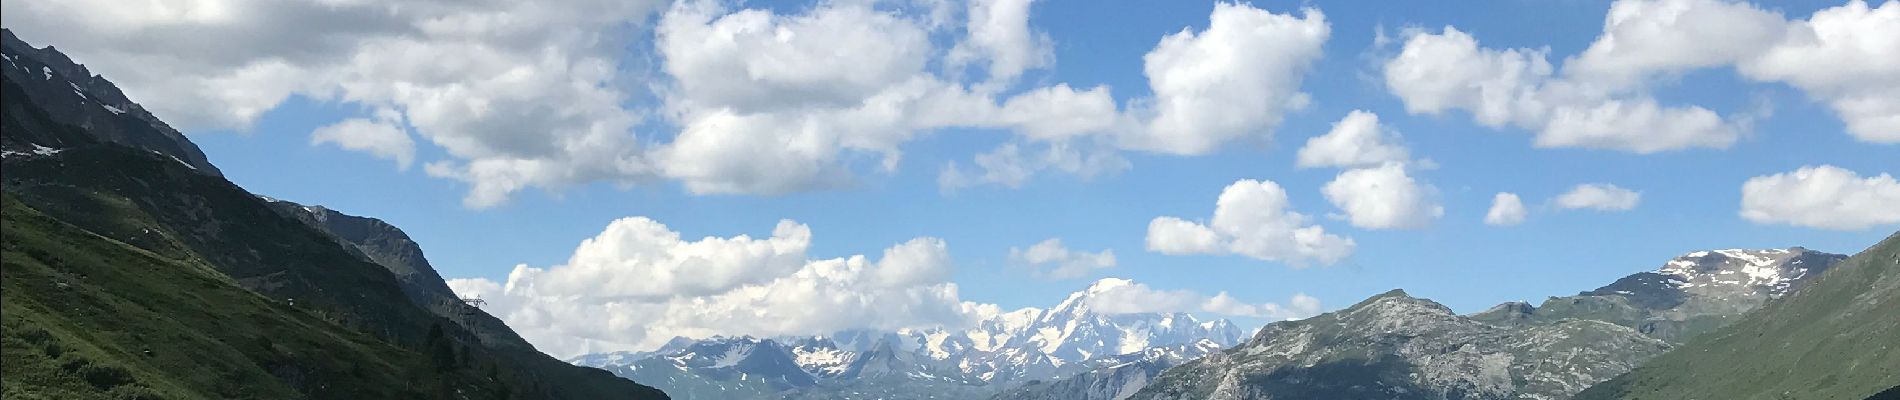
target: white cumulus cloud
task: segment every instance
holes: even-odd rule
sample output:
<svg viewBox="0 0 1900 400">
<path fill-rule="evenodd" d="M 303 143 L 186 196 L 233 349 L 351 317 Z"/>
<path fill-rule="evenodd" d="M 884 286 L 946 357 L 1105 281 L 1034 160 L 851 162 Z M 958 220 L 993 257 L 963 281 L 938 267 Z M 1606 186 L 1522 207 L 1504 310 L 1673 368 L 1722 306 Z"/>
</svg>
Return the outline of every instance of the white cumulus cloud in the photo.
<svg viewBox="0 0 1900 400">
<path fill-rule="evenodd" d="M 1602 211 L 1627 211 L 1635 208 L 1640 201 L 1640 193 L 1605 183 L 1579 184 L 1554 199 L 1554 205 L 1564 209 L 1590 209 Z"/>
<path fill-rule="evenodd" d="M 1585 80 L 1615 86 L 1639 85 L 1654 75 L 1674 74 L 1694 69 L 1726 65 L 1759 52 L 1764 44 L 1774 42 L 1781 34 L 1787 22 L 1780 14 L 1760 9 L 1749 3 L 1718 0 L 1625 0 L 1612 3 L 1605 19 L 1602 33 L 1579 55 L 1567 63 L 1565 72 Z"/>
<path fill-rule="evenodd" d="M 1480 124 L 1495 127 L 1514 126 L 1537 131 L 1534 143 L 1540 147 L 1583 147 L 1646 153 L 1693 148 L 1727 148 L 1741 136 L 1738 126 L 1701 106 L 1665 107 L 1646 95 L 1609 92 L 1595 86 L 1555 77 L 1546 50 L 1481 48 L 1471 35 L 1447 26 L 1441 33 L 1411 32 L 1399 54 L 1385 64 L 1385 82 L 1411 113 L 1438 114 L 1453 110 L 1468 110 Z"/>
<path fill-rule="evenodd" d="M 1829 105 L 1847 125 L 1848 132 L 1864 142 L 1891 144 L 1900 143 L 1900 1 L 1889 0 L 1872 9 L 1865 1 L 1853 0 L 1844 5 L 1816 11 L 1808 20 L 1791 20 L 1785 33 L 1766 50 L 1740 63 L 1739 68 L 1743 75 L 1756 80 L 1785 82 L 1804 91 L 1810 96 Z"/>
<path fill-rule="evenodd" d="M 1410 154 L 1407 148 L 1398 143 L 1398 135 L 1381 125 L 1376 114 L 1362 110 L 1354 110 L 1337 122 L 1327 134 L 1310 138 L 1298 151 L 1296 165 L 1301 168 L 1322 167 L 1350 167 L 1375 166 L 1390 162 L 1404 162 L 1409 160 Z"/>
<path fill-rule="evenodd" d="M 1149 250 L 1171 255 L 1194 254 L 1236 254 L 1267 261 L 1282 261 L 1299 267 L 1310 263 L 1331 264 L 1347 256 L 1355 245 L 1351 239 L 1328 233 L 1307 216 L 1292 210 L 1284 190 L 1273 181 L 1241 180 L 1226 187 L 1219 196 L 1212 221 L 1204 224 L 1167 216 L 1154 218 L 1148 227 L 1146 246 Z"/>
<path fill-rule="evenodd" d="M 1329 201 L 1342 211 L 1353 226 L 1369 229 L 1412 229 L 1426 227 L 1434 220 L 1443 215 L 1443 208 L 1437 201 L 1437 189 L 1431 185 L 1420 183 L 1408 175 L 1405 165 L 1397 162 L 1388 162 L 1381 166 L 1348 170 L 1340 174 L 1322 188 L 1322 192 Z"/>
<path fill-rule="evenodd" d="M 666 93 L 666 108 L 682 130 L 673 142 L 651 151 L 660 174 L 679 180 L 693 193 L 775 194 L 850 185 L 857 169 L 851 162 L 873 154 L 881 171 L 894 171 L 902 158 L 904 144 L 931 131 L 954 127 L 1010 130 L 1020 136 L 975 162 L 986 171 L 968 172 L 949 165 L 940 181 L 946 189 L 985 183 L 1017 186 L 1039 171 L 1051 170 L 1090 177 L 1126 169 L 1126 162 L 1100 139 L 1077 139 L 1112 132 L 1121 117 L 1106 87 L 1078 90 L 1063 84 L 1029 88 L 1004 99 L 994 94 L 1025 70 L 1049 66 L 1047 37 L 1027 27 L 1028 2 L 1012 1 L 973 3 L 967 37 L 943 59 L 931 41 L 932 22 L 860 2 L 826 2 L 792 15 L 759 9 L 729 11 L 709 3 L 681 3 L 664 14 L 656 34 L 665 71 L 676 81 Z M 972 86 L 926 68 L 934 62 L 961 64 L 988 62 L 993 80 Z M 1047 152 L 1028 157 L 1017 151 L 1017 142 L 1046 144 Z"/>
<path fill-rule="evenodd" d="M 1548 49 L 1495 49 L 1479 47 L 1475 38 L 1450 26 L 1437 33 L 1410 31 L 1401 52 L 1385 64 L 1385 80 L 1390 90 L 1404 101 L 1409 112 L 1435 114 L 1455 109 L 1469 111 L 1478 122 L 1492 127 L 1513 126 L 1536 131 L 1536 146 L 1597 148 L 1647 153 L 1695 148 L 1725 148 L 1735 143 L 1756 116 L 1747 114 L 1724 117 L 1698 105 L 1664 106 L 1649 93 L 1670 78 L 1699 69 L 1734 67 L 1744 78 L 1764 82 L 1784 82 L 1833 107 L 1855 138 L 1872 143 L 1900 143 L 1900 79 L 1900 21 L 1900 2 L 1888 0 L 1876 8 L 1860 0 L 1821 10 L 1804 19 L 1791 19 L 1748 3 L 1713 0 L 1620 0 L 1611 5 L 1601 34 L 1582 53 L 1566 60 L 1560 72 L 1547 59 Z"/>
<path fill-rule="evenodd" d="M 1874 226 L 1900 223 L 1900 182 L 1887 173 L 1862 178 L 1857 172 L 1829 165 L 1803 166 L 1795 171 L 1751 178 L 1743 184 L 1740 216 L 1752 222 L 1762 224 L 1783 224 L 1832 230 L 1864 230 Z"/>
<path fill-rule="evenodd" d="M 1507 192 L 1500 192 L 1495 195 L 1491 206 L 1485 216 L 1484 223 L 1496 226 L 1511 226 L 1521 224 L 1526 217 L 1527 211 L 1518 195 Z"/>
<path fill-rule="evenodd" d="M 1143 129 L 1132 130 L 1122 141 L 1126 147 L 1176 154 L 1204 154 L 1229 141 L 1247 137 L 1267 137 L 1287 111 L 1305 106 L 1307 95 L 1299 91 L 1304 74 L 1322 54 L 1322 47 L 1331 30 L 1319 9 L 1305 9 L 1299 17 L 1288 14 L 1277 14 L 1244 4 L 1218 3 L 1210 16 L 1208 28 L 1200 32 L 1185 30 L 1165 37 L 1144 58 L 1144 71 L 1155 97 L 1143 101 L 1136 113 L 1150 115 Z"/>
<path fill-rule="evenodd" d="M 1073 250 L 1066 247 L 1059 238 L 1051 238 L 1024 249 L 1012 247 L 1009 252 L 1009 258 L 1014 262 L 1036 268 L 1036 274 L 1053 279 L 1072 279 L 1086 276 L 1095 270 L 1113 268 L 1117 263 L 1113 250 L 1105 249 L 1099 252 L 1092 252 Z"/>
<path fill-rule="evenodd" d="M 1273 13 L 1247 4 L 1219 3 L 1210 14 L 1206 30 L 1186 29 L 1164 37 L 1142 60 L 1152 96 L 1129 99 L 1119 110 L 1105 86 L 1079 91 L 1062 84 L 1027 90 L 1009 99 L 986 124 L 1016 129 L 1026 140 L 1055 143 L 1076 142 L 1072 148 L 1109 148 L 1180 155 L 1209 154 L 1234 141 L 1269 139 L 1286 113 L 1304 107 L 1310 97 L 1299 90 L 1307 72 L 1322 55 L 1322 46 L 1330 34 L 1330 26 L 1318 9 L 1305 9 L 1298 15 Z M 1037 172 L 1052 170 L 1090 178 L 1103 168 L 1074 168 L 1069 163 L 999 163 L 995 154 L 1014 148 L 1000 148 L 995 152 L 977 157 L 981 172 L 964 171 L 952 164 L 944 168 L 938 183 L 947 190 L 974 184 L 996 184 L 1013 187 Z M 989 46 L 1016 49 L 1037 49 L 1038 40 L 1020 40 L 1031 36 L 1018 35 L 1012 22 L 1007 46 Z M 956 50 L 975 49 L 975 38 Z M 1123 158 L 1110 154 L 1100 157 L 1104 161 L 1118 161 Z M 952 62 L 958 56 L 986 52 L 952 52 Z M 1012 168 L 1002 169 L 986 166 L 985 155 L 991 164 Z M 1118 163 L 1084 163 L 1084 165 L 1113 166 Z M 1108 168 L 1111 173 L 1127 167 Z M 985 7 L 1004 5 L 984 2 Z"/>
<path fill-rule="evenodd" d="M 1029 24 L 1030 8 L 1034 0 L 969 0 L 967 6 L 966 38 L 949 52 L 948 61 L 954 64 L 967 64 L 979 59 L 988 59 L 988 81 L 998 83 L 1011 81 L 1027 70 L 1049 66 L 1054 63 L 1053 42 L 1046 33 L 1035 31 Z"/>
</svg>

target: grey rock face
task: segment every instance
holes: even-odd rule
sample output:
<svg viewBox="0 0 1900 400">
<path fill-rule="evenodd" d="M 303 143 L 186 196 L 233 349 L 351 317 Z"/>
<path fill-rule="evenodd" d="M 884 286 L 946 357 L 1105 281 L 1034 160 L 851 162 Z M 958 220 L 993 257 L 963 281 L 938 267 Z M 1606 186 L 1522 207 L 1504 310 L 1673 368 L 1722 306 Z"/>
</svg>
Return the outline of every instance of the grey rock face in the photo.
<svg viewBox="0 0 1900 400">
<path fill-rule="evenodd" d="M 207 160 L 201 150 L 181 133 L 130 100 L 113 83 L 91 72 L 52 47 L 35 48 L 17 37 L 8 29 L 0 32 L 0 69 L 10 83 L 18 86 L 26 100 L 39 105 L 53 123 L 79 128 L 87 133 L 88 138 L 111 142 L 168 156 L 202 174 L 221 177 L 221 172 Z M 8 156 L 35 154 L 80 145 L 72 136 L 58 134 L 56 126 L 18 127 L 25 132 L 9 132 L 3 147 Z"/>
<path fill-rule="evenodd" d="M 1651 336 L 1676 343 L 1727 324 L 1740 315 L 1801 287 L 1846 256 L 1796 248 L 1786 249 L 1749 250 L 1735 249 L 1692 252 L 1672 259 L 1656 270 L 1630 275 L 1608 285 L 1573 296 L 1549 298 L 1541 306 L 1522 311 L 1515 322 L 1541 323 L 1565 319 L 1592 319 L 1631 327 Z M 1498 323 L 1512 323 L 1497 318 L 1503 316 L 1488 311 L 1472 317 Z"/>
<path fill-rule="evenodd" d="M 1611 284 L 1576 296 L 1554 297 L 1535 307 L 1523 302 L 1505 303 L 1469 316 L 1458 316 L 1439 304 L 1394 290 L 1340 311 L 1304 320 L 1268 324 L 1250 342 L 1165 371 L 1132 399 L 1292 399 L 1315 398 L 1398 399 L 1565 399 L 1596 383 L 1615 377 L 1693 336 L 1725 325 L 1733 318 L 1804 286 L 1808 280 L 1846 257 L 1798 248 L 1787 249 L 1698 251 L 1675 258 L 1657 270 L 1630 275 Z"/>
<path fill-rule="evenodd" d="M 306 205 L 277 199 L 264 198 L 269 206 L 280 214 L 296 219 L 331 236 L 334 241 L 359 255 L 388 269 L 398 277 L 411 297 L 456 297 L 453 292 L 426 259 L 419 245 L 400 229 L 379 219 L 344 214 L 321 206 Z"/>
<path fill-rule="evenodd" d="M 1573 321 L 1517 328 L 1489 324 L 1456 314 L 1439 304 L 1394 290 L 1340 311 L 1304 320 L 1270 323 L 1251 342 L 1166 371 L 1133 399 L 1257 399 L 1290 398 L 1436 399 L 1557 399 L 1631 369 L 1640 361 L 1670 348 L 1668 344 L 1621 326 L 1593 321 Z"/>
<path fill-rule="evenodd" d="M 322 233 L 345 250 L 358 258 L 381 266 L 393 274 L 410 301 L 467 329 L 489 347 L 532 350 L 532 346 L 501 321 L 477 309 L 468 309 L 457 294 L 452 291 L 426 258 L 420 246 L 399 228 L 380 219 L 350 215 L 323 207 L 258 196 L 274 212 L 300 222 Z"/>
</svg>

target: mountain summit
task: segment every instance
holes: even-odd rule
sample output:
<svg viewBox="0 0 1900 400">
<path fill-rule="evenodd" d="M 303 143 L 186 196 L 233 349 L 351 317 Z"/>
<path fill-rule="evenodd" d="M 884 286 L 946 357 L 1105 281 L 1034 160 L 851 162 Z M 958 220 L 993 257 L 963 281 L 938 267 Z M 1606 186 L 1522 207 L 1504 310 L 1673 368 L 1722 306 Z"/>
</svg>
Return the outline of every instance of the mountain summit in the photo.
<svg viewBox="0 0 1900 400">
<path fill-rule="evenodd" d="M 1674 258 L 1656 270 L 1631 275 L 1603 287 L 1573 296 L 1551 298 L 1535 307 L 1523 302 L 1509 302 L 1465 317 L 1440 304 L 1395 290 L 1380 294 L 1345 309 L 1303 320 L 1271 323 L 1259 331 L 1249 342 L 1166 371 L 1130 399 L 1360 398 L 1411 399 L 1562 399 L 1626 372 L 1698 334 L 1721 327 L 1749 311 L 1801 289 L 1844 256 L 1794 249 L 1698 251 Z"/>
<path fill-rule="evenodd" d="M 1735 323 L 1698 337 L 1624 375 L 1595 386 L 1580 394 L 1576 399 L 1691 399 L 1792 398 L 1890 399 L 1900 392 L 1900 317 L 1900 232 L 1833 266 L 1825 274 L 1815 271 L 1796 285 L 1806 286 L 1743 316 Z"/>
<path fill-rule="evenodd" d="M 1519 303 L 1510 303 L 1473 315 L 1474 319 L 1496 323 L 1508 323 L 1525 321 L 1544 322 L 1575 318 L 1599 320 L 1634 328 L 1648 335 L 1673 342 L 1679 342 L 1727 324 L 1741 315 L 1801 287 L 1847 256 L 1794 247 L 1787 249 L 1744 250 L 1740 249 L 1697 251 L 1675 257 L 1655 270 L 1630 275 L 1602 287 L 1572 296 L 1550 298 L 1537 308 Z"/>
<path fill-rule="evenodd" d="M 8 125 L 8 139 L 0 144 L 8 154 L 31 154 L 34 149 L 60 149 L 81 144 L 76 136 L 53 134 L 66 127 L 85 131 L 84 139 L 105 141 L 152 152 L 171 158 L 197 172 L 213 176 L 221 176 L 221 171 L 209 162 L 201 150 L 181 133 L 133 102 L 113 83 L 91 72 L 51 46 L 36 48 L 21 40 L 9 29 L 0 29 L 0 59 L 4 60 L 3 74 L 11 84 L 7 89 L 8 106 L 8 112 L 16 112 L 14 108 L 30 103 L 45 116 L 45 121 L 22 117 L 14 121 L 22 125 Z"/>
</svg>

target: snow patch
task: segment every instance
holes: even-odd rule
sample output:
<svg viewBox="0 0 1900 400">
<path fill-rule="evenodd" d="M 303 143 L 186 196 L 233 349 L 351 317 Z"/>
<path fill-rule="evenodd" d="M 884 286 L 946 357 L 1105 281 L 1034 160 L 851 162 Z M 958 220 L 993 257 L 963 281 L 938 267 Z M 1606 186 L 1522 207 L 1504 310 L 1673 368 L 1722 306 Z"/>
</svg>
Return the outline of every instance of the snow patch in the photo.
<svg viewBox="0 0 1900 400">
<path fill-rule="evenodd" d="M 25 152 L 8 150 L 0 151 L 0 157 L 27 156 L 49 156 L 57 154 L 65 150 L 57 149 L 44 146 L 34 143 L 29 143 L 33 148 Z"/>
<path fill-rule="evenodd" d="M 735 366 L 749 354 L 750 346 L 732 346 L 727 352 L 719 357 L 713 366 L 715 368 L 722 368 Z"/>
<path fill-rule="evenodd" d="M 167 156 L 181 165 L 185 166 L 187 168 L 191 169 L 196 170 L 197 168 L 189 163 L 175 156 L 167 154 Z"/>
</svg>

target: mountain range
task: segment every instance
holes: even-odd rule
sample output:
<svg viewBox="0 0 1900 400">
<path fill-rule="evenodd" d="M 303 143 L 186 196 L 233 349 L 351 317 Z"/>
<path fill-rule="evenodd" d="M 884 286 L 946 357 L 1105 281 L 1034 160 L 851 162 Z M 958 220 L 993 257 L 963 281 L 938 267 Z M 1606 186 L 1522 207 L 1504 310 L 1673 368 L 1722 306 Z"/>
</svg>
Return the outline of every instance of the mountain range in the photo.
<svg viewBox="0 0 1900 400">
<path fill-rule="evenodd" d="M 386 221 L 252 193 L 228 181 L 197 146 L 100 76 L 51 47 L 36 48 L 0 28 L 0 166 L 4 164 L 0 283 L 0 398 L 630 399 L 911 399 L 944 398 L 1041 399 L 1666 399 L 1895 398 L 1900 389 L 1900 232 L 1852 257 L 1799 248 L 1700 250 L 1594 289 L 1533 303 L 1512 301 L 1469 315 L 1395 289 L 1337 311 L 1248 330 L 1225 320 L 1202 320 L 1186 313 L 1110 313 L 1094 307 L 1097 296 L 1132 282 L 1102 279 L 1047 309 L 1029 308 L 989 316 L 970 326 L 833 332 L 813 336 L 677 338 L 652 351 L 590 354 L 564 361 L 542 354 L 505 324 L 452 292 L 411 237 Z"/>
<path fill-rule="evenodd" d="M 1246 333 L 1225 319 L 1203 321 L 1188 313 L 1102 313 L 1092 305 L 1099 294 L 1133 283 L 1108 277 L 1070 295 L 1051 309 L 1028 308 L 992 316 L 964 329 L 927 328 L 882 332 L 858 330 L 819 336 L 770 338 L 718 337 L 696 340 L 679 337 L 655 351 L 591 354 L 569 360 L 580 365 L 599 367 L 687 398 L 753 398 L 774 396 L 789 398 L 957 398 L 986 397 L 1004 389 L 1120 365 L 1139 364 L 1167 367 L 1238 343 Z"/>
<path fill-rule="evenodd" d="M 1800 289 L 1846 257 L 1792 247 L 1788 249 L 1699 251 L 1679 256 L 1653 271 L 1630 275 L 1611 284 L 1573 296 L 1550 298 L 1537 307 L 1521 302 L 1503 304 L 1473 315 L 1458 315 L 1442 305 L 1395 290 L 1334 312 L 1303 320 L 1270 323 L 1246 343 L 1166 371 L 1130 399 L 1168 399 L 1360 398 L 1369 399 L 1565 399 L 1597 383 L 1612 379 L 1704 332 L 1722 327 L 1750 311 Z"/>
<path fill-rule="evenodd" d="M 1798 292 L 1848 257 L 1796 247 L 1787 249 L 1694 251 L 1672 259 L 1654 270 L 1633 274 L 1592 290 L 1546 299 L 1539 305 L 1514 301 L 1463 316 L 1442 305 L 1395 289 L 1342 310 L 1307 319 L 1271 323 L 1241 344 L 1237 328 L 1223 320 L 1200 322 L 1185 314 L 1103 315 L 1090 311 L 1090 296 L 1129 283 L 1112 278 L 1099 281 L 1048 310 L 1031 308 L 995 316 L 967 330 L 853 331 L 824 336 L 775 338 L 719 337 L 697 340 L 678 338 L 655 351 L 591 354 L 571 360 L 655 385 L 677 395 L 696 398 L 980 398 L 1006 399 L 1251 398 L 1565 399 L 1593 385 L 1617 377 L 1695 337 L 1727 326 L 1752 311 Z M 1203 329 L 1154 329 L 1186 326 Z"/>
</svg>

